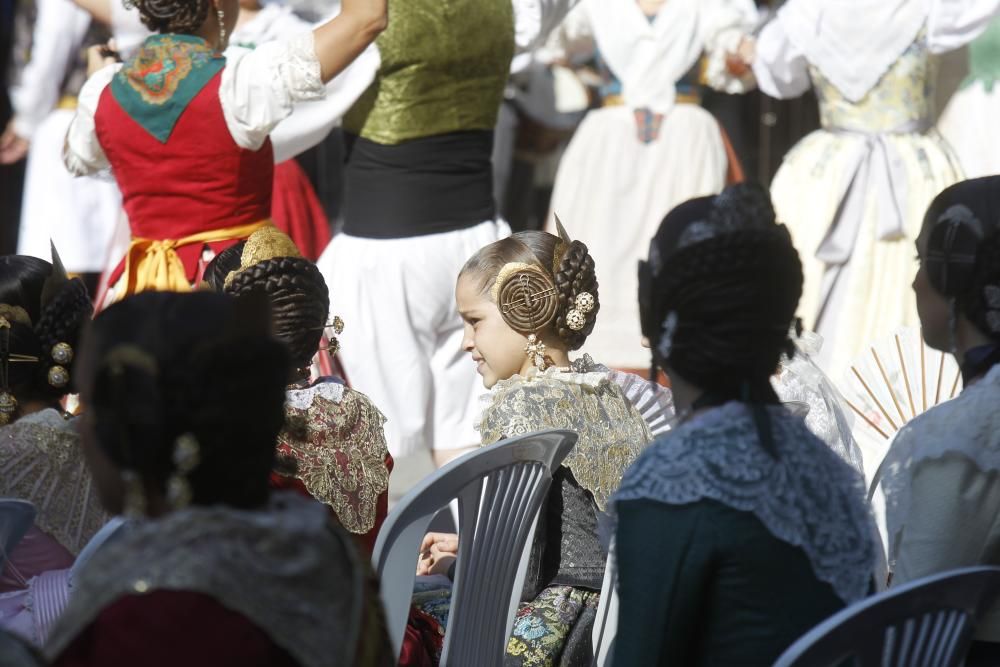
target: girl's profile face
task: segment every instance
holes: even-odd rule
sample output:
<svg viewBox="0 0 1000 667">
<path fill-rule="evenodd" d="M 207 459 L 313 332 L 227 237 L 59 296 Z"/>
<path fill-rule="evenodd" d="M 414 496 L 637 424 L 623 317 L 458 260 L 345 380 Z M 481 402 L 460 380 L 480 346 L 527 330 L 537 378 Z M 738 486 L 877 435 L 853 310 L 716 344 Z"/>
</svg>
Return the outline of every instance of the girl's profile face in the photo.
<svg viewBox="0 0 1000 667">
<path fill-rule="evenodd" d="M 527 338 L 511 329 L 504 321 L 498 307 L 480 288 L 475 279 L 463 274 L 459 278 L 456 289 L 456 299 L 458 310 L 464 322 L 463 350 L 470 353 L 486 388 L 491 388 L 500 380 L 506 379 L 520 373 L 527 359 L 524 349 L 527 343 Z"/>
</svg>

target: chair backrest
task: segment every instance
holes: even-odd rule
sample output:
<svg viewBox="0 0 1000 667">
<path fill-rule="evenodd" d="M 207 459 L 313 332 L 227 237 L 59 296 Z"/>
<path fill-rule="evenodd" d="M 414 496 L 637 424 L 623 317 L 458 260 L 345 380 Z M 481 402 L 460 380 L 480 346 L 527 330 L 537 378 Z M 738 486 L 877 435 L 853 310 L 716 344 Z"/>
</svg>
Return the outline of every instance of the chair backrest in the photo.
<svg viewBox="0 0 1000 667">
<path fill-rule="evenodd" d="M 0 571 L 2 571 L 11 552 L 32 527 L 36 514 L 36 510 L 32 503 L 24 500 L 5 498 L 0 498 Z"/>
<path fill-rule="evenodd" d="M 598 608 L 592 635 L 593 651 L 594 655 L 592 663 L 593 667 L 610 667 L 614 641 L 617 633 L 619 601 L 617 590 L 617 572 L 612 541 L 607 561 Z"/>
<path fill-rule="evenodd" d="M 398 657 L 412 598 L 418 549 L 432 517 L 456 497 L 459 505 L 459 549 L 441 665 L 476 665 L 482 667 L 501 664 L 522 590 L 526 570 L 523 555 L 533 533 L 537 515 L 550 486 L 553 473 L 575 444 L 578 436 L 570 431 L 554 430 L 525 435 L 486 446 L 449 463 L 416 486 L 398 503 L 381 528 L 374 550 L 373 564 L 380 579 L 390 640 Z"/>
<path fill-rule="evenodd" d="M 779 657 L 774 667 L 833 667 L 852 657 L 859 667 L 951 667 L 962 663 L 971 643 L 978 619 L 988 610 L 1000 591 L 1000 568 L 983 566 L 959 569 L 919 579 L 858 602 L 831 617 L 800 638 Z"/>
<path fill-rule="evenodd" d="M 69 577 L 69 585 L 72 587 L 74 580 L 80 571 L 100 548 L 104 546 L 109 540 L 115 537 L 126 521 L 122 516 L 115 516 L 108 520 L 97 533 L 95 533 L 79 553 L 70 570 Z"/>
</svg>

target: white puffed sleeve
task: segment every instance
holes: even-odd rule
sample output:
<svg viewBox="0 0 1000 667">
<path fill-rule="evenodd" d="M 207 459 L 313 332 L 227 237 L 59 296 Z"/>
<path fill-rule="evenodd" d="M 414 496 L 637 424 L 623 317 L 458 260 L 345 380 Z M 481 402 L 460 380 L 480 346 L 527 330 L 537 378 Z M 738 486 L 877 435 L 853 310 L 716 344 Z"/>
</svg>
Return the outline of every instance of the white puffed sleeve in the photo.
<svg viewBox="0 0 1000 667">
<path fill-rule="evenodd" d="M 960 48 L 973 40 L 983 32 L 991 21 L 1000 11 L 1000 0 L 932 0 L 927 27 L 928 48 L 934 53 L 943 53 Z"/>
<path fill-rule="evenodd" d="M 515 53 L 526 53 L 543 44 L 548 36 L 563 20 L 579 0 L 512 0 L 515 23 Z"/>
<path fill-rule="evenodd" d="M 121 68 L 121 64 L 113 64 L 103 68 L 90 77 L 81 90 L 78 97 L 78 104 L 75 115 L 69 126 L 63 150 L 63 161 L 68 171 L 76 176 L 91 175 L 109 168 L 109 163 L 99 142 L 96 132 L 94 118 L 101 95 Z"/>
<path fill-rule="evenodd" d="M 29 140 L 37 128 L 59 102 L 60 86 L 82 43 L 91 20 L 89 15 L 68 0 L 39 0 L 35 25 L 33 31 L 30 59 L 22 72 L 20 82 L 11 89 L 11 100 L 14 111 L 14 130 L 20 136 Z"/>
<path fill-rule="evenodd" d="M 703 3 L 699 8 L 701 15 L 702 37 L 707 57 L 705 73 L 705 82 L 714 89 L 733 94 L 746 93 L 754 87 L 753 74 L 749 72 L 741 77 L 734 76 L 726 67 L 726 58 L 728 54 L 736 52 L 743 38 L 750 33 L 757 24 L 758 16 L 756 5 L 750 0 L 717 0 Z"/>
<path fill-rule="evenodd" d="M 321 67 L 315 53 L 313 33 L 309 31 L 290 40 L 264 44 L 251 51 L 238 53 L 228 59 L 222 74 L 219 93 L 226 124 L 234 140 L 240 147 L 251 150 L 258 150 L 278 123 L 291 115 L 295 103 L 323 98 L 325 89 L 321 77 Z"/>
<path fill-rule="evenodd" d="M 758 86 L 762 92 L 774 98 L 785 99 L 797 97 L 808 91 L 811 86 L 807 58 L 789 39 L 779 20 L 772 20 L 761 32 L 756 42 L 756 52 L 753 65 L 753 70 Z"/>
</svg>

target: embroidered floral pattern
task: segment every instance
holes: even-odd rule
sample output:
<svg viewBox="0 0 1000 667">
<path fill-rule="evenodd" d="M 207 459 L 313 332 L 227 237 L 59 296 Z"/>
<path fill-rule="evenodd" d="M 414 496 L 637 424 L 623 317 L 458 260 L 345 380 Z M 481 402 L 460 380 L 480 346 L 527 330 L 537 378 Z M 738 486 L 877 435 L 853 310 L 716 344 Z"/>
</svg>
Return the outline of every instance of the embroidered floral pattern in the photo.
<svg viewBox="0 0 1000 667">
<path fill-rule="evenodd" d="M 567 429 L 579 434 L 579 441 L 562 464 L 569 468 L 580 485 L 592 493 L 600 509 L 604 509 L 608 499 L 618 485 L 624 472 L 651 439 L 650 429 L 616 383 L 609 381 L 608 372 L 586 357 L 576 362 L 571 370 L 553 368 L 527 377 L 517 376 L 498 382 L 486 399 L 490 403 L 483 413 L 478 427 L 484 444 L 490 444 L 499 440 L 537 431 L 556 428 Z"/>
<path fill-rule="evenodd" d="M 385 418 L 369 399 L 358 392 L 334 384 L 331 389 L 342 395 L 339 401 L 328 391 L 315 391 L 315 387 L 299 391 L 290 391 L 286 409 L 286 426 L 279 436 L 279 452 L 292 456 L 297 464 L 296 476 L 316 499 L 332 507 L 343 526 L 352 533 L 365 534 L 375 526 L 378 497 L 387 490 L 389 473 L 385 463 L 388 453 L 383 427 Z M 307 392 L 310 400 L 305 404 L 296 394 Z M 332 383 L 316 385 L 321 388 Z"/>
<path fill-rule="evenodd" d="M 581 647 L 576 646 L 581 643 L 570 638 L 579 639 L 574 629 L 585 628 L 587 644 L 600 597 L 598 592 L 579 589 L 567 586 L 554 586 L 544 589 L 532 602 L 522 605 L 516 615 L 512 635 L 508 643 L 505 665 L 522 665 L 526 667 L 547 667 L 567 662 L 559 658 L 571 653 L 576 654 Z"/>
<path fill-rule="evenodd" d="M 144 46 L 122 71 L 122 75 L 131 87 L 149 104 L 161 105 L 171 98 L 176 92 L 181 82 L 194 70 L 200 69 L 212 62 L 215 52 L 204 42 L 196 43 L 180 41 L 164 35 L 160 40 L 146 42 Z"/>
<path fill-rule="evenodd" d="M 0 429 L 0 496 L 22 499 L 33 503 L 37 511 L 35 524 L 75 555 L 108 519 L 107 515 L 100 504 L 92 478 L 85 464 L 79 438 L 72 420 L 67 420 L 56 410 L 48 409 L 24 417 Z"/>
</svg>

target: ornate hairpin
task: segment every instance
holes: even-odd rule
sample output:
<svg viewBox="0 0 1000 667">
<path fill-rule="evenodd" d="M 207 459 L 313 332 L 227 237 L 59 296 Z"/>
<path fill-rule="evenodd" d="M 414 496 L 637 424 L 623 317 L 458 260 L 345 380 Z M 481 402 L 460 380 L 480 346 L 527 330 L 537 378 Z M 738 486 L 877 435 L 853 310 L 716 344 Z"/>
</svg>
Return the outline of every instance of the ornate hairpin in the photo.
<svg viewBox="0 0 1000 667">
<path fill-rule="evenodd" d="M 492 298 L 498 306 L 504 321 L 514 330 L 529 337 L 524 351 L 537 369 L 544 370 L 546 366 L 545 346 L 538 337 L 538 332 L 551 325 L 556 319 L 558 312 L 558 291 L 551 276 L 541 266 L 524 263 L 508 263 L 500 271 L 491 291 Z"/>
</svg>

